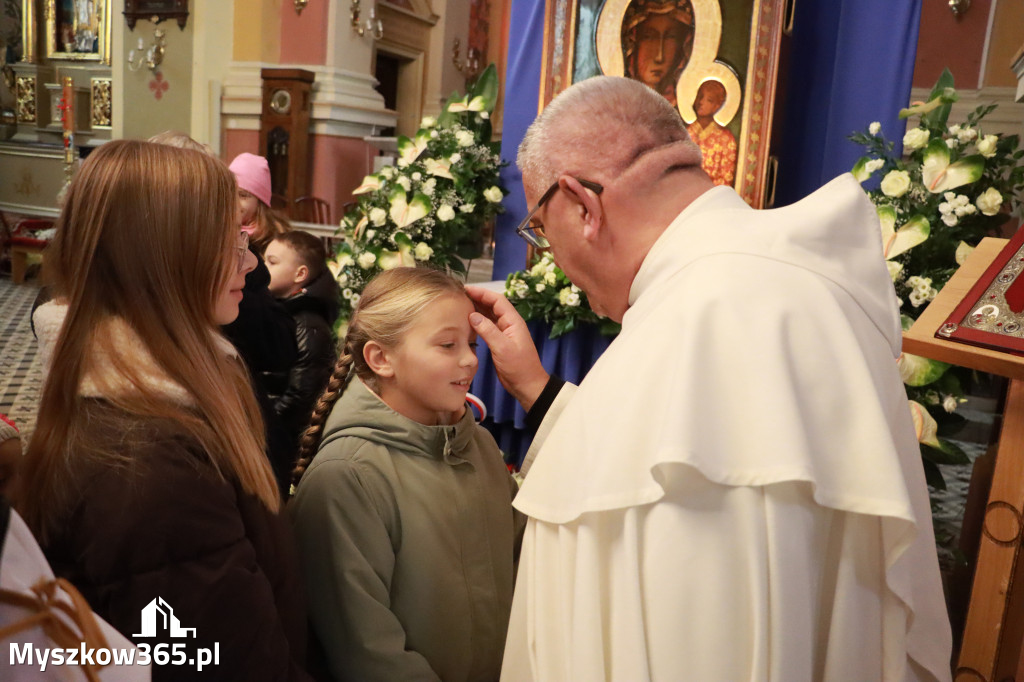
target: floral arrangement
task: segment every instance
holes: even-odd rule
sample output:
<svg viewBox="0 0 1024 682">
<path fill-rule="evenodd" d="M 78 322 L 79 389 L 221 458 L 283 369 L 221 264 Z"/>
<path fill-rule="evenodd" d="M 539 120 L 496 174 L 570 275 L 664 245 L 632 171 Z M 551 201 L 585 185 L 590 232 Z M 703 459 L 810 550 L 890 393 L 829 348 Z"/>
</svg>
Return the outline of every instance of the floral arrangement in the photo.
<svg viewBox="0 0 1024 682">
<path fill-rule="evenodd" d="M 425 117 L 414 138 L 398 137 L 398 162 L 366 177 L 353 193 L 358 197 L 357 205 L 342 218 L 340 229 L 346 237 L 328 263 L 343 293 L 339 321 L 342 325 L 351 315 L 365 285 L 378 273 L 395 267 L 429 263 L 449 271 L 465 273 L 463 260 L 478 257 L 482 251 L 482 227 L 503 209 L 501 203 L 505 193 L 499 181 L 500 160 L 498 144 L 491 142 L 490 114 L 496 102 L 498 86 L 495 67 L 491 64 L 477 79 L 466 96 L 451 95 L 438 118 Z"/>
<path fill-rule="evenodd" d="M 621 328 L 619 324 L 599 316 L 590 308 L 584 292 L 569 281 L 565 274 L 555 263 L 551 251 L 545 250 L 536 255 L 529 269 L 509 274 L 506 280 L 505 294 L 525 321 L 540 319 L 551 325 L 549 338 L 553 339 L 573 330 L 581 323 L 600 324 L 600 331 L 605 334 L 616 334 Z"/>
<path fill-rule="evenodd" d="M 904 134 L 902 157 L 893 155 L 894 144 L 881 136 L 879 123 L 871 123 L 866 131 L 849 137 L 869 152 L 854 165 L 853 174 L 861 183 L 880 172 L 879 188 L 867 191 L 879 214 L 886 261 L 899 299 L 904 330 L 915 320 L 983 237 L 993 235 L 1010 216 L 1006 211 L 1024 188 L 1024 168 L 1018 136 L 985 134 L 981 121 L 996 108 L 994 104 L 976 108 L 963 123 L 948 125 L 951 104 L 958 99 L 949 70 L 944 71 L 927 102 L 900 111 L 900 118 L 919 116 L 919 123 Z M 904 353 L 899 362 L 922 447 L 926 474 L 932 487 L 946 488 L 938 464 L 967 463 L 966 455 L 942 436 L 952 434 L 964 421 L 953 413 L 964 398 L 959 367 Z"/>
</svg>

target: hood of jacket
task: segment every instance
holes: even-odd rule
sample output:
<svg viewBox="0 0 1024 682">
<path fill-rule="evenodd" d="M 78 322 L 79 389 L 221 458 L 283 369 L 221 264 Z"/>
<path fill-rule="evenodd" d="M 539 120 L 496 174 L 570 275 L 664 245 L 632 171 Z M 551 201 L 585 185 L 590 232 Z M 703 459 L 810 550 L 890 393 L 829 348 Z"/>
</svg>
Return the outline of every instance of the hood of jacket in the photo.
<svg viewBox="0 0 1024 682">
<path fill-rule="evenodd" d="M 104 341 L 90 347 L 90 360 L 86 365 L 79 387 L 79 394 L 84 397 L 109 397 L 115 394 L 130 393 L 136 389 L 131 381 L 116 371 L 117 361 L 131 365 L 138 373 L 140 381 L 149 389 L 183 404 L 192 403 L 191 393 L 168 375 L 152 356 L 143 341 L 127 322 L 118 316 L 102 321 L 102 327 L 95 337 Z M 68 304 L 52 300 L 37 308 L 33 316 L 39 348 L 44 364 L 44 373 L 49 371 L 53 352 L 59 338 L 68 309 Z M 237 352 L 230 342 L 218 333 L 213 332 L 214 342 L 225 356 L 237 357 Z"/>
<path fill-rule="evenodd" d="M 390 451 L 442 460 L 455 465 L 461 460 L 460 455 L 471 443 L 476 427 L 471 410 L 467 408 L 461 419 L 454 424 L 445 426 L 428 426 L 408 418 L 392 409 L 357 377 L 352 377 L 343 394 L 335 404 L 326 422 L 320 448 L 339 438 L 348 437 L 358 438 L 387 447 Z"/>
<path fill-rule="evenodd" d="M 743 253 L 776 260 L 807 269 L 829 279 L 849 293 L 888 342 L 894 358 L 901 354 L 902 336 L 896 295 L 885 261 L 877 212 L 861 186 L 850 173 L 846 173 L 834 179 L 804 199 L 786 207 L 754 211 L 731 188 L 717 187 L 706 192 L 689 205 L 668 227 L 649 252 L 632 284 L 628 303 L 634 304 L 643 291 L 700 258 L 721 253 Z"/>
<path fill-rule="evenodd" d="M 325 269 L 322 273 L 299 292 L 282 300 L 289 313 L 294 316 L 299 313 L 309 311 L 321 315 L 326 321 L 328 325 L 332 327 L 338 316 L 340 307 L 339 301 L 340 295 L 340 288 L 329 270 Z"/>
</svg>

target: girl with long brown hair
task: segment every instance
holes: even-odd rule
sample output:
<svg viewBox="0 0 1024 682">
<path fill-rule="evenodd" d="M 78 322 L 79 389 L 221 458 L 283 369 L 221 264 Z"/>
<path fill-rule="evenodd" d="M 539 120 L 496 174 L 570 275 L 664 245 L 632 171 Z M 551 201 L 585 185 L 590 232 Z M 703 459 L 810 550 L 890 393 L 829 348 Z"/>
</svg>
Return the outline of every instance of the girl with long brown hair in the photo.
<svg viewBox="0 0 1024 682">
<path fill-rule="evenodd" d="M 70 187 L 44 266 L 56 298 L 67 308 L 55 345 L 16 499 L 17 507 L 42 544 L 57 574 L 76 585 L 99 614 L 125 634 L 155 647 L 168 632 L 147 640 L 143 612 L 154 601 L 171 608 L 180 626 L 196 629 L 187 646 L 219 650 L 218 680 L 276 680 L 305 678 L 298 664 L 304 649 L 304 616 L 288 528 L 281 518 L 276 484 L 263 451 L 263 427 L 245 368 L 217 328 L 236 317 L 245 275 L 256 263 L 237 225 L 234 177 L 221 162 L 203 153 L 150 143 L 120 140 L 106 143 L 89 155 Z M 184 666 L 154 666 L 154 679 L 183 679 L 191 674 Z"/>
<path fill-rule="evenodd" d="M 296 474 L 299 480 L 289 511 L 295 525 L 313 629 L 334 680 L 498 680 L 511 602 L 514 562 L 521 523 L 510 505 L 516 487 L 490 434 L 475 423 L 464 399 L 476 370 L 475 335 L 467 322 L 473 307 L 460 283 L 444 273 L 424 268 L 398 268 L 384 272 L 366 286 L 349 323 L 343 351 L 305 437 Z"/>
</svg>

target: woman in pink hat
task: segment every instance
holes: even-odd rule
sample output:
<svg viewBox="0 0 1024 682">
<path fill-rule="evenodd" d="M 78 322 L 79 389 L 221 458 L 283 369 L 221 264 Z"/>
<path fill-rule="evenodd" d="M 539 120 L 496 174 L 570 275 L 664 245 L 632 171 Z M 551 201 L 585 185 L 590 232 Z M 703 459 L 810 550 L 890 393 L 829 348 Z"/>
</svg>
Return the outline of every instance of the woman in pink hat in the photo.
<svg viewBox="0 0 1024 682">
<path fill-rule="evenodd" d="M 292 229 L 286 220 L 270 208 L 272 194 L 270 170 L 266 158 L 249 153 L 241 153 L 231 162 L 230 169 L 236 175 L 239 191 L 239 206 L 240 222 L 243 231 L 247 232 L 256 252 L 261 255 L 271 240 Z"/>
</svg>

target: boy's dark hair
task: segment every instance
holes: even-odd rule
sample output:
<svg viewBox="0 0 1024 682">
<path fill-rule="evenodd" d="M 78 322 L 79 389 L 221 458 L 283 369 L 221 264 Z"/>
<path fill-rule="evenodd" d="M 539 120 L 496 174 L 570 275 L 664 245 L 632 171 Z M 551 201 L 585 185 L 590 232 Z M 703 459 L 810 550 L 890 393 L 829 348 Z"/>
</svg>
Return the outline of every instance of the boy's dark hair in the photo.
<svg viewBox="0 0 1024 682">
<path fill-rule="evenodd" d="M 309 276 L 307 282 L 311 282 L 318 278 L 325 270 L 327 254 L 321 239 L 307 232 L 299 230 L 293 230 L 275 237 L 275 241 L 280 241 L 292 248 L 298 254 L 299 260 L 309 269 Z"/>
</svg>

